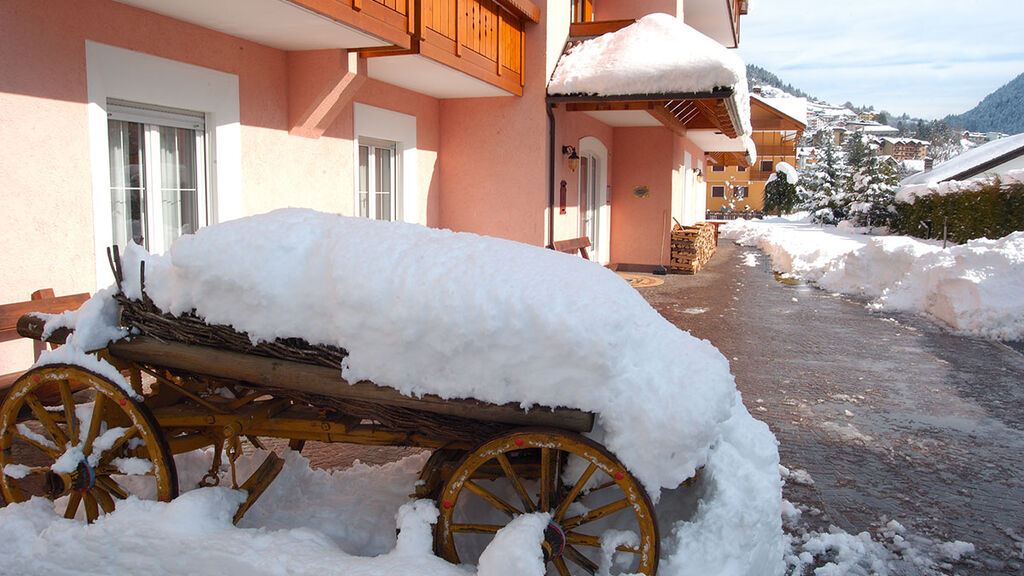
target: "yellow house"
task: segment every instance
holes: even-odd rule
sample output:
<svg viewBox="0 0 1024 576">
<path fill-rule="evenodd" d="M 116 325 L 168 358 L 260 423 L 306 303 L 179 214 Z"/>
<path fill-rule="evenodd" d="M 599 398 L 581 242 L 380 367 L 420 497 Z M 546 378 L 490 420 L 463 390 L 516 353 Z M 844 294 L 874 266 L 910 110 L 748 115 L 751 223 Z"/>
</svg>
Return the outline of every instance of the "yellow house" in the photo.
<svg viewBox="0 0 1024 576">
<path fill-rule="evenodd" d="M 730 213 L 760 212 L 764 204 L 764 190 L 768 179 L 779 162 L 786 162 L 795 167 L 797 163 L 797 145 L 806 127 L 806 100 L 802 98 L 768 98 L 752 93 L 751 98 L 751 122 L 753 130 L 752 139 L 757 149 L 757 158 L 752 166 L 746 164 L 736 155 L 715 154 L 709 153 L 707 157 L 708 169 L 704 175 L 707 185 L 707 219 L 714 219 Z"/>
</svg>

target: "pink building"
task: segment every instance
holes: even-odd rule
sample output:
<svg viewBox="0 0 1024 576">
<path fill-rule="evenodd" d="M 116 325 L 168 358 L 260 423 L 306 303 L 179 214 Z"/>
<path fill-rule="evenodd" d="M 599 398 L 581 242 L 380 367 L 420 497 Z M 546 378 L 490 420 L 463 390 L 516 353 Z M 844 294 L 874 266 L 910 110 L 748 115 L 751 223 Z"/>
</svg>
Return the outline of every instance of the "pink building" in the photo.
<svg viewBox="0 0 1024 576">
<path fill-rule="evenodd" d="M 159 253 L 177 237 L 208 224 L 288 206 L 412 222 L 545 245 L 560 239 L 589 236 L 594 260 L 627 268 L 650 268 L 667 262 L 668 228 L 673 217 L 686 225 L 703 218 L 705 206 L 704 157 L 708 151 L 750 156 L 748 111 L 735 103 L 746 99 L 746 81 L 729 77 L 733 56 L 724 49 L 737 44 L 743 0 L 685 0 L 652 0 L 6 0 L 0 4 L 0 178 L 4 210 L 0 211 L 0 302 L 23 301 L 37 288 L 52 287 L 58 295 L 97 290 L 111 283 L 106 247 L 134 240 Z M 669 81 L 648 83 L 631 78 L 628 58 L 582 80 L 573 74 L 614 60 L 616 38 L 651 39 L 653 44 L 632 57 L 651 61 L 648 76 Z M 31 345 L 0 342 L 0 374 L 21 369 L 30 362 Z M 677 56 L 693 52 L 711 57 L 712 69 L 697 69 Z M 611 38 L 612 49 L 590 50 Z"/>
</svg>

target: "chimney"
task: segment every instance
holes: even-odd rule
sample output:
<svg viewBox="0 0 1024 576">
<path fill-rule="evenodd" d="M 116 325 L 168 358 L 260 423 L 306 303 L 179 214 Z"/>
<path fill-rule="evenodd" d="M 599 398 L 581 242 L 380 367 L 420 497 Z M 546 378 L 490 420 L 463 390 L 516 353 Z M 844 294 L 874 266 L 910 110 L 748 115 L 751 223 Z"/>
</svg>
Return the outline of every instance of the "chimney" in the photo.
<svg viewBox="0 0 1024 576">
<path fill-rule="evenodd" d="M 932 170 L 934 162 L 934 159 L 930 157 L 925 157 L 924 160 L 924 169 L 926 172 Z"/>
</svg>

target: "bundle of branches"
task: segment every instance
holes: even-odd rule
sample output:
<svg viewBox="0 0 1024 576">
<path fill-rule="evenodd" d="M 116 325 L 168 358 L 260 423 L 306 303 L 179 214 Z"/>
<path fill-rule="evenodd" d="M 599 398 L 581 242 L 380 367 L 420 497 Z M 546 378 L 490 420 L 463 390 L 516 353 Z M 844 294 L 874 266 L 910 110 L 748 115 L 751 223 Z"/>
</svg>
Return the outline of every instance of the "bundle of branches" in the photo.
<svg viewBox="0 0 1024 576">
<path fill-rule="evenodd" d="M 280 359 L 330 367 L 340 369 L 342 360 L 349 354 L 345 349 L 333 345 L 312 344 L 301 338 L 282 338 L 254 343 L 248 334 L 242 333 L 227 325 L 209 324 L 194 312 L 175 315 L 162 311 L 145 293 L 145 273 L 143 268 L 141 272 L 142 284 L 142 299 L 133 299 L 126 297 L 121 289 L 123 278 L 119 255 L 116 248 L 108 254 L 119 290 L 114 297 L 121 306 L 121 325 L 135 334 L 145 335 L 165 341 L 170 341 L 193 345 L 204 346 Z"/>
</svg>

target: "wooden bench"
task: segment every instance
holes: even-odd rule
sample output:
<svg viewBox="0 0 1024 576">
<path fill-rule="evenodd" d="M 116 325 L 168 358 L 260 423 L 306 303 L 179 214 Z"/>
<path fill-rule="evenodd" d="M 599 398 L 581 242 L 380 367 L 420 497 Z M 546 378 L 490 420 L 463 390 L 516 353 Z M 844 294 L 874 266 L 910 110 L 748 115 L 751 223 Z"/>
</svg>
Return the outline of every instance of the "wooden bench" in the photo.
<svg viewBox="0 0 1024 576">
<path fill-rule="evenodd" d="M 29 301 L 6 304 L 0 305 L 0 342 L 12 341 L 21 337 L 16 330 L 18 320 L 23 315 L 29 313 L 37 313 L 56 314 L 69 310 L 75 310 L 91 297 L 85 293 L 56 297 L 52 289 L 41 289 L 33 293 Z M 6 396 L 7 391 L 23 372 L 16 372 L 10 374 L 0 375 L 0 400 Z M 37 361 L 47 344 L 36 340 L 34 344 L 34 356 Z"/>
<path fill-rule="evenodd" d="M 582 257 L 589 260 L 589 257 L 587 249 L 592 245 L 588 237 L 580 237 L 566 240 L 556 241 L 552 243 L 552 247 L 559 252 L 571 253 L 578 251 Z"/>
</svg>

